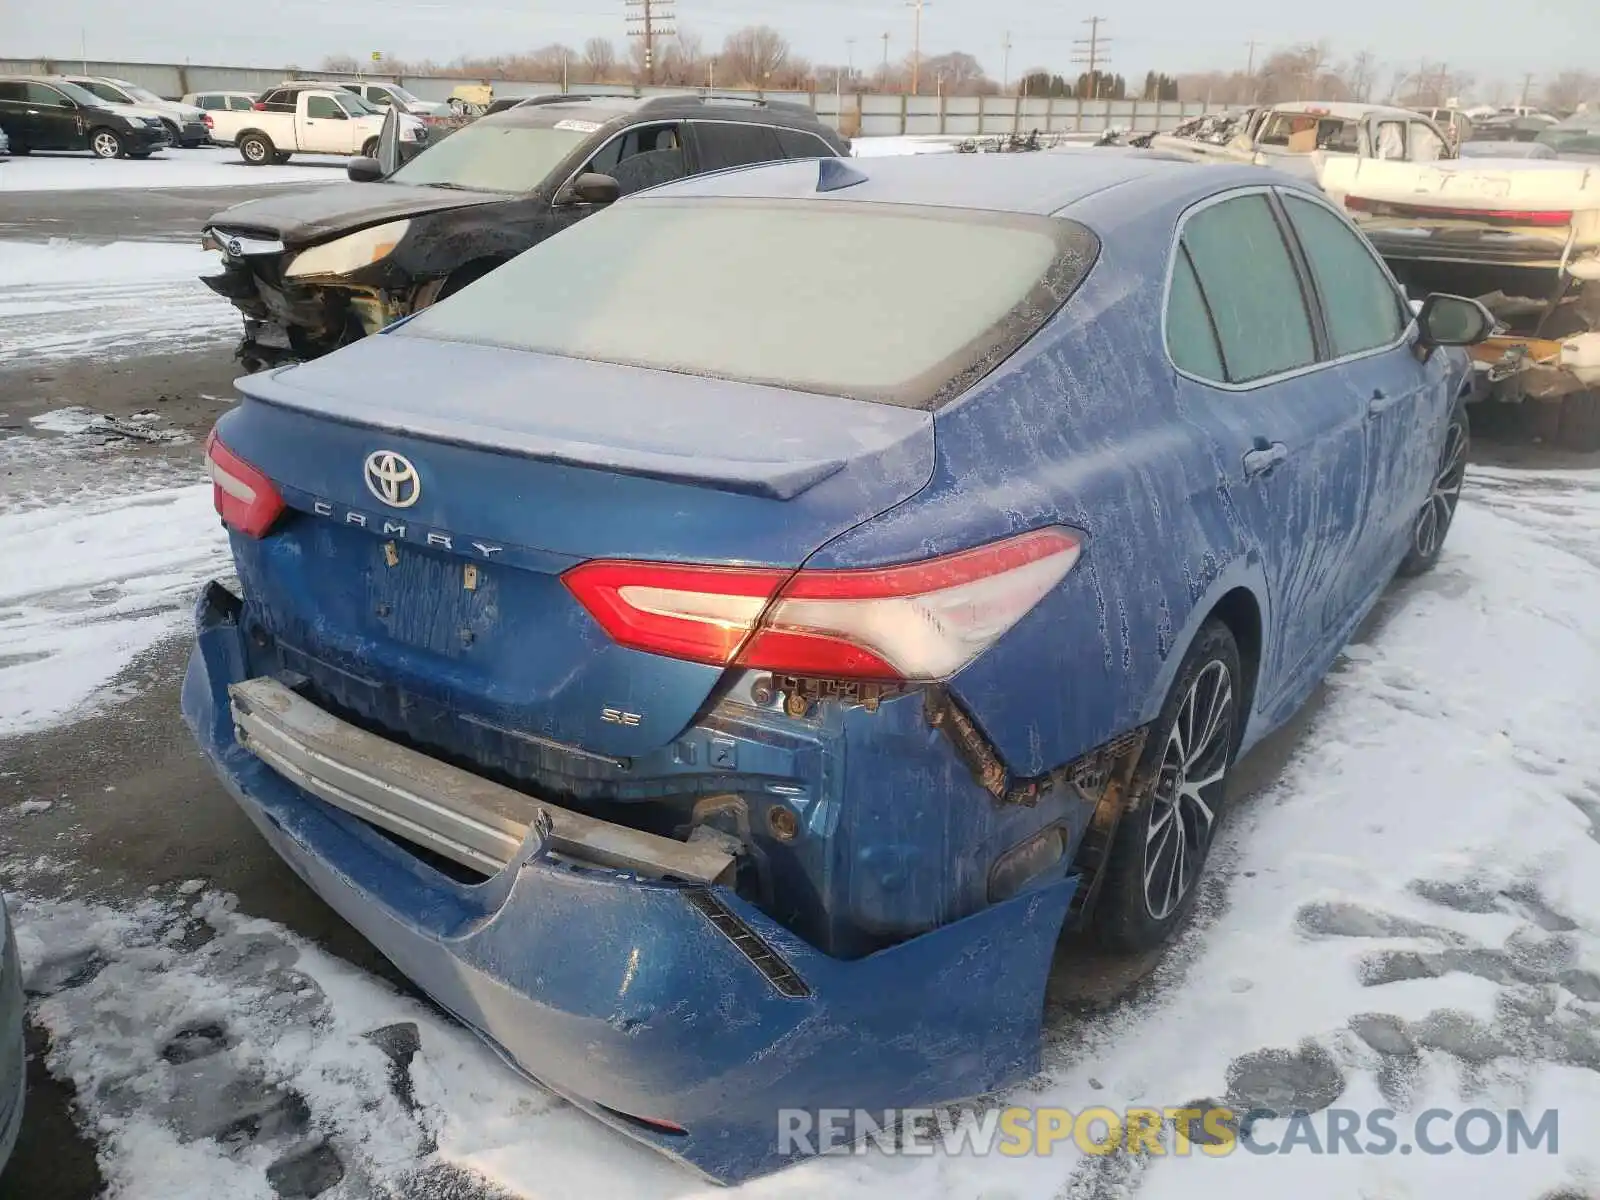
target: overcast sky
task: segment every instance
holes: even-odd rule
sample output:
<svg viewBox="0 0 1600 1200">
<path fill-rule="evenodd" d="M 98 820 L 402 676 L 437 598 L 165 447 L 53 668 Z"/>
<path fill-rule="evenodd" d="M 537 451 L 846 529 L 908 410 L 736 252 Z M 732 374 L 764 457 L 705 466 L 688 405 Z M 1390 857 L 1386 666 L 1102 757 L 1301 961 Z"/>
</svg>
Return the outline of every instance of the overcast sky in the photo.
<svg viewBox="0 0 1600 1200">
<path fill-rule="evenodd" d="M 922 41 L 924 55 L 959 49 L 976 54 L 995 78 L 1001 75 L 1005 34 L 1012 36 L 1011 74 L 1037 64 L 1065 72 L 1071 65 L 1073 39 L 1083 36 L 1082 18 L 1100 11 L 1113 69 L 1126 73 L 1244 68 L 1254 38 L 1258 63 L 1270 47 L 1327 37 L 1340 55 L 1370 48 L 1388 68 L 1414 71 L 1422 58 L 1518 88 L 1525 70 L 1546 76 L 1568 67 L 1600 71 L 1600 0 L 1342 0 L 1338 3 L 1292 4 L 1277 0 L 1138 0 L 1099 8 L 1024 0 L 925 0 Z M 464 55 L 499 55 L 559 41 L 577 46 L 593 35 L 623 39 L 623 0 L 286 0 L 218 5 L 175 0 L 4 0 L 4 54 L 77 57 L 83 39 L 89 58 L 204 64 L 313 67 L 327 54 L 366 56 L 374 49 L 401 58 L 448 60 Z M 763 0 L 677 0 L 678 23 L 713 47 L 731 30 L 753 23 L 772 24 L 788 36 L 796 51 L 822 63 L 844 61 L 850 37 L 857 66 L 881 62 L 885 31 L 893 59 L 910 52 L 914 14 L 903 0 L 798 0 L 786 6 Z"/>
</svg>

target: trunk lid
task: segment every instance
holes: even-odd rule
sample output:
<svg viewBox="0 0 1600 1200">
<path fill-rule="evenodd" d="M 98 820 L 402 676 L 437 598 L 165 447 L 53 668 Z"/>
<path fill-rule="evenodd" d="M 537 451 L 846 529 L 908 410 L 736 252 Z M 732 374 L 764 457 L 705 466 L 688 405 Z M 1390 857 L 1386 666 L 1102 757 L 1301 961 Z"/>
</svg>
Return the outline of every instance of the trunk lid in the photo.
<svg viewBox="0 0 1600 1200">
<path fill-rule="evenodd" d="M 593 557 L 797 567 L 821 544 L 918 492 L 932 473 L 932 416 L 916 410 L 475 345 L 378 336 L 307 364 L 238 381 L 247 401 L 218 424 L 220 440 L 275 481 L 291 510 L 264 540 L 234 536 L 234 549 L 252 618 L 288 647 L 361 687 L 418 698 L 469 723 L 620 760 L 666 745 L 695 718 L 721 676 L 721 669 L 622 648 L 613 642 L 559 580 L 562 570 Z M 381 472 L 387 468 L 403 477 L 390 503 Z"/>
<path fill-rule="evenodd" d="M 206 223 L 208 227 L 267 233 L 292 246 L 312 243 L 387 221 L 450 209 L 505 202 L 512 198 L 501 193 L 468 191 L 381 182 L 325 185 L 296 195 L 272 196 L 239 204 L 217 213 Z"/>
</svg>

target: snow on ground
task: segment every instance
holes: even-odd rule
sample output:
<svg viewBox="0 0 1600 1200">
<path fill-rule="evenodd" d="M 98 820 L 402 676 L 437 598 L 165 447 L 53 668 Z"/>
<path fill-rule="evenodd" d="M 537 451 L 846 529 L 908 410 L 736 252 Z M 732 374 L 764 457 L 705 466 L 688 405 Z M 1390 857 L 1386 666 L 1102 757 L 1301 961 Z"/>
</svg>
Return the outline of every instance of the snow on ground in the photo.
<svg viewBox="0 0 1600 1200">
<path fill-rule="evenodd" d="M 212 147 L 187 150 L 169 149 L 146 160 L 100 160 L 88 154 L 35 154 L 0 161 L 0 194 L 35 191 L 176 188 L 203 188 L 273 184 L 314 184 L 344 181 L 346 159 L 326 156 L 298 156 L 288 164 L 249 167 L 233 147 Z"/>
<path fill-rule="evenodd" d="M 217 254 L 194 245 L 127 241 L 98 246 L 55 239 L 42 243 L 0 241 L 0 367 L 25 360 L 114 357 L 178 349 L 200 342 L 237 336 L 240 318 L 230 303 L 200 283 L 200 275 L 217 273 Z"/>
<path fill-rule="evenodd" d="M 117 496 L 101 496 L 29 511 L 0 512 L 0 660 L 0 737 L 38 729 L 82 708 L 144 652 L 180 626 L 199 583 L 228 564 L 225 537 L 215 517 L 209 483 Z"/>
<path fill-rule="evenodd" d="M 1067 1140 L 1048 1156 L 861 1156 L 815 1160 L 733 1192 L 768 1199 L 882 1200 L 907 1195 L 995 1200 L 1248 1200 L 1487 1196 L 1531 1200 L 1563 1185 L 1589 1195 L 1600 1185 L 1600 1159 L 1584 1135 L 1600 1123 L 1600 628 L 1600 471 L 1531 473 L 1476 469 L 1444 559 L 1433 575 L 1397 587 L 1374 638 L 1351 649 L 1279 784 L 1235 812 L 1217 853 L 1228 881 L 1143 999 L 1096 1018 L 1059 1018 L 1048 1034 L 1046 1072 L 1005 1102 L 1069 1108 L 1182 1107 L 1215 1099 L 1235 1109 L 1396 1111 L 1394 1153 L 1204 1155 L 1087 1154 Z M 35 1019 L 52 1033 L 51 1070 L 74 1082 L 116 1197 L 263 1197 L 315 1182 L 328 1200 L 370 1197 L 665 1198 L 724 1194 L 522 1082 L 451 1022 L 193 882 L 127 911 L 28 895 L 62 864 L 7 863 Z M 174 550 L 211 524 L 198 488 L 146 500 L 139 528 L 102 524 L 107 509 L 32 518 L 78 549 L 68 591 L 82 599 L 98 578 L 177 579 Z M 1530 1129 L 1546 1108 L 1558 1108 L 1559 1152 L 1410 1154 L 1416 1117 L 1428 1109 L 1524 1109 Z M 15 561 L 7 535 L 37 557 L 37 530 L 0 521 L 0 560 Z M 1291 1121 L 1267 1118 L 1253 1126 L 1257 1145 L 1284 1143 Z M 1449 1118 L 1429 1130 L 1435 1144 L 1468 1140 Z M 34 637 L 55 627 L 33 615 Z"/>
</svg>

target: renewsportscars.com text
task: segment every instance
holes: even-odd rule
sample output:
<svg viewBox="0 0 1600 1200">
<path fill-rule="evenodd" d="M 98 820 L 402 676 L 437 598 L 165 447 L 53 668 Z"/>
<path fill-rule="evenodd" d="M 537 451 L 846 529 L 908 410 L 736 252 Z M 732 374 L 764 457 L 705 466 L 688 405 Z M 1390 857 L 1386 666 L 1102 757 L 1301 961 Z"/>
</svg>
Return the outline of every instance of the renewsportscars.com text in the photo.
<svg viewBox="0 0 1600 1200">
<path fill-rule="evenodd" d="M 1082 1109 L 1012 1107 L 981 1112 L 911 1109 L 872 1112 L 846 1109 L 780 1111 L 777 1142 L 779 1154 L 995 1155 L 1014 1157 L 1063 1153 L 1224 1157 L 1241 1152 L 1258 1155 L 1556 1154 L 1559 1148 L 1559 1118 L 1557 1110 L 1428 1109 L 1414 1114 L 1387 1109 L 1358 1110 L 1335 1108 L 1283 1117 L 1268 1110 L 1236 1110 L 1219 1106 L 1115 1109 L 1101 1107 Z"/>
</svg>

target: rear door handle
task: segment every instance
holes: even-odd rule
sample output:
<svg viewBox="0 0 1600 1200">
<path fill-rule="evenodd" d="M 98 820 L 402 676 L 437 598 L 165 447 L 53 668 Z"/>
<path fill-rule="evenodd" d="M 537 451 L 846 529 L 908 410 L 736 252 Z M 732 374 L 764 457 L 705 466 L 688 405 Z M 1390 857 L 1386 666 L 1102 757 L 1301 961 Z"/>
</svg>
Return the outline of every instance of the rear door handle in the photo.
<svg viewBox="0 0 1600 1200">
<path fill-rule="evenodd" d="M 1246 478 L 1253 478 L 1266 475 L 1288 458 L 1288 449 L 1284 443 L 1276 442 L 1268 445 L 1263 442 L 1243 455 L 1243 467 Z"/>
</svg>

